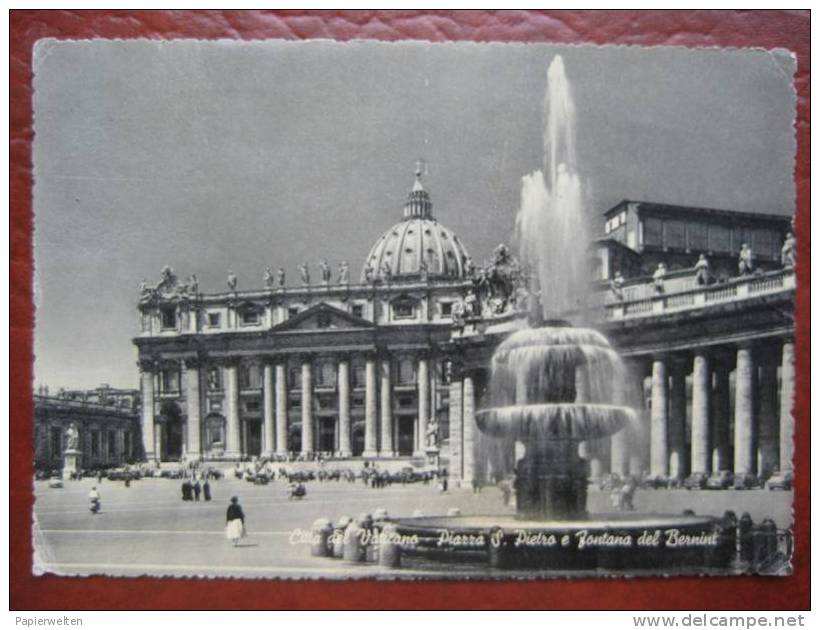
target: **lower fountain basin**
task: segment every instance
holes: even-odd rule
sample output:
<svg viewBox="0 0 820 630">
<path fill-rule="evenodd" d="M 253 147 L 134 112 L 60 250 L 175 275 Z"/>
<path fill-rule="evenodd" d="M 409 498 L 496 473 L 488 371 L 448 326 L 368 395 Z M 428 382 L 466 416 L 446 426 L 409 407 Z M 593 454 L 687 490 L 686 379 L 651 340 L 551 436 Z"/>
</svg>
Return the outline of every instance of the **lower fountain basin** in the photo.
<svg viewBox="0 0 820 630">
<path fill-rule="evenodd" d="M 627 407 L 606 404 L 578 403 L 551 403 L 516 405 L 491 408 L 477 412 L 476 421 L 480 430 L 488 435 L 496 437 L 506 437 L 526 441 L 531 439 L 555 441 L 562 440 L 582 440 L 604 438 L 617 433 L 634 418 L 634 411 Z"/>
<path fill-rule="evenodd" d="M 732 525 L 714 517 L 683 515 L 627 515 L 619 513 L 598 515 L 584 519 L 560 520 L 538 520 L 505 516 L 451 516 L 404 518 L 393 521 L 401 542 L 402 556 L 428 558 L 456 565 L 468 562 L 485 562 L 497 569 L 530 569 L 570 571 L 612 571 L 653 570 L 686 567 L 704 572 L 728 566 L 734 557 L 736 536 Z"/>
</svg>

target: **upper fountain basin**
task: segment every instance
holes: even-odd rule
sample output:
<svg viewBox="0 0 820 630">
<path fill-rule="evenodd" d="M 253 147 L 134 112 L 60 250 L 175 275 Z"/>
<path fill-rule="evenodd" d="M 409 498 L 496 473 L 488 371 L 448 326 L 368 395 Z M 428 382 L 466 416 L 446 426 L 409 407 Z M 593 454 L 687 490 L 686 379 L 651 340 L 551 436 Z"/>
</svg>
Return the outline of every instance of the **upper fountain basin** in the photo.
<svg viewBox="0 0 820 630">
<path fill-rule="evenodd" d="M 486 434 L 498 437 L 506 437 L 523 441 L 532 439 L 549 441 L 568 440 L 583 440 L 609 437 L 618 432 L 627 424 L 634 421 L 635 417 L 634 411 L 627 407 L 604 404 L 580 403 L 547 403 L 518 405 L 491 408 L 477 412 L 476 421 L 480 430 Z"/>
</svg>

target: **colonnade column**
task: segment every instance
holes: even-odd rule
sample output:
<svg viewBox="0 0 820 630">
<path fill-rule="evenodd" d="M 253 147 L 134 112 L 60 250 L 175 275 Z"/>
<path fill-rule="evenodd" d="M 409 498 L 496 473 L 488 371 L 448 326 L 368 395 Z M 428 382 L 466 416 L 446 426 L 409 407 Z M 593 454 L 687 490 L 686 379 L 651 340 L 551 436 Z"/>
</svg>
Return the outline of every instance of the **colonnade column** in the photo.
<svg viewBox="0 0 820 630">
<path fill-rule="evenodd" d="M 462 480 L 466 483 L 472 483 L 475 473 L 475 439 L 476 435 L 475 410 L 475 388 L 473 376 L 468 372 L 464 375 L 463 384 L 463 405 L 462 409 L 463 417 L 462 442 L 463 443 L 462 470 Z"/>
<path fill-rule="evenodd" d="M 755 369 L 751 346 L 741 346 L 737 351 L 735 393 L 734 438 L 734 475 L 755 474 L 756 460 L 754 399 L 755 377 Z"/>
<path fill-rule="evenodd" d="M 312 363 L 309 357 L 302 359 L 301 372 L 301 409 L 302 431 L 302 438 L 301 453 L 308 454 L 313 452 L 314 442 L 312 380 Z"/>
<path fill-rule="evenodd" d="M 634 432 L 631 426 L 627 425 L 610 437 L 610 464 L 611 472 L 618 475 L 622 478 L 629 474 L 630 443 L 634 441 Z M 615 375 L 616 381 L 613 388 L 613 404 L 621 406 L 629 406 L 628 387 L 628 381 L 631 377 L 631 370 L 625 362 L 623 376 Z"/>
<path fill-rule="evenodd" d="M 153 364 L 147 361 L 142 361 L 140 364 L 141 373 L 142 417 L 142 434 L 143 448 L 145 457 L 148 461 L 158 458 L 159 454 L 155 449 L 154 405 L 154 377 Z"/>
<path fill-rule="evenodd" d="M 777 366 L 767 357 L 760 367 L 760 376 L 758 385 L 759 395 L 758 436 L 758 476 L 767 477 L 779 468 L 778 417 L 776 406 L 777 389 Z"/>
<path fill-rule="evenodd" d="M 287 374 L 284 363 L 277 363 L 274 369 L 276 376 L 276 414 L 275 418 L 276 426 L 276 454 L 285 456 L 288 452 L 288 388 Z"/>
<path fill-rule="evenodd" d="M 724 357 L 715 361 L 714 370 L 713 413 L 712 471 L 730 470 L 732 466 L 730 455 L 730 422 L 731 418 L 730 383 L 730 375 L 731 367 L 729 361 Z"/>
<path fill-rule="evenodd" d="M 339 455 L 343 457 L 349 457 L 352 451 L 351 446 L 350 403 L 349 361 L 346 359 L 341 359 L 338 364 L 337 374 L 338 384 L 339 424 Z"/>
<path fill-rule="evenodd" d="M 687 473 L 686 438 L 686 415 L 687 407 L 686 384 L 687 367 L 686 363 L 680 360 L 675 360 L 672 365 L 672 375 L 670 393 L 669 418 L 669 445 L 670 455 L 669 476 L 674 479 L 683 479 Z"/>
<path fill-rule="evenodd" d="M 273 455 L 275 451 L 275 425 L 274 369 L 272 364 L 268 361 L 265 361 L 263 369 L 263 433 L 264 439 L 263 452 L 263 456 L 269 457 Z"/>
<path fill-rule="evenodd" d="M 380 457 L 394 457 L 393 440 L 393 422 L 392 405 L 391 372 L 390 359 L 382 359 L 381 364 L 380 403 L 381 431 Z"/>
<path fill-rule="evenodd" d="M 694 358 L 692 385 L 692 436 L 691 440 L 692 458 L 691 469 L 692 473 L 711 473 L 711 437 L 710 414 L 711 376 L 708 354 L 704 351 L 699 349 Z"/>
<path fill-rule="evenodd" d="M 227 424 L 225 454 L 228 457 L 241 457 L 240 448 L 241 436 L 240 429 L 239 406 L 238 366 L 235 362 L 231 362 L 226 365 L 226 382 L 225 386 L 226 392 L 226 415 Z"/>
<path fill-rule="evenodd" d="M 378 448 L 377 435 L 377 399 L 376 366 L 374 357 L 367 356 L 365 366 L 366 387 L 365 404 L 365 440 L 363 457 L 376 457 Z"/>
<path fill-rule="evenodd" d="M 452 365 L 450 376 L 450 407 L 449 411 L 450 421 L 450 477 L 461 479 L 462 457 L 461 443 L 462 411 L 462 403 L 464 392 L 461 381 L 461 371 Z"/>
<path fill-rule="evenodd" d="M 654 358 L 652 366 L 651 398 L 650 435 L 650 475 L 655 476 L 667 476 L 669 471 L 668 464 L 668 396 L 667 365 L 667 357 L 659 356 Z"/>
<path fill-rule="evenodd" d="M 792 408 L 794 396 L 795 375 L 794 360 L 794 341 L 790 339 L 783 343 L 782 349 L 781 370 L 780 411 L 779 458 L 779 466 L 782 471 L 793 471 L 793 459 L 794 419 L 792 415 Z"/>
<path fill-rule="evenodd" d="M 418 362 L 417 380 L 418 386 L 418 433 L 416 441 L 415 456 L 424 456 L 426 443 L 427 424 L 430 406 L 429 385 L 428 362 L 427 358 L 421 357 Z"/>
<path fill-rule="evenodd" d="M 185 366 L 187 379 L 187 390 L 186 394 L 187 406 L 187 420 L 188 454 L 198 459 L 201 454 L 201 422 L 200 399 L 199 364 L 197 360 L 193 359 L 186 359 L 184 364 Z"/>
</svg>

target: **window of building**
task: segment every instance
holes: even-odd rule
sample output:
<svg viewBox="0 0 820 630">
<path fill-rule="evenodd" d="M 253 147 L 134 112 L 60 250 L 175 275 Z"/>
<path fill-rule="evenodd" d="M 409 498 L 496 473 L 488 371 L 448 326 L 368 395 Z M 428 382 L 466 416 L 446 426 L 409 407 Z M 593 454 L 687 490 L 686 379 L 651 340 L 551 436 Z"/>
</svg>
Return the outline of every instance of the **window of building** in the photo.
<svg viewBox="0 0 820 630">
<path fill-rule="evenodd" d="M 408 299 L 401 299 L 393 302 L 393 314 L 396 319 L 406 319 L 413 318 L 415 313 L 415 303 Z"/>
<path fill-rule="evenodd" d="M 415 406 L 416 402 L 414 396 L 406 395 L 398 397 L 398 403 L 400 407 L 407 408 L 411 408 Z"/>
<path fill-rule="evenodd" d="M 289 399 L 289 405 L 288 405 L 291 410 L 297 410 L 301 408 L 301 399 L 298 397 L 292 397 L 290 398 Z"/>
<path fill-rule="evenodd" d="M 239 374 L 240 389 L 257 389 L 261 387 L 261 376 L 259 366 L 255 364 L 245 364 L 240 367 Z"/>
<path fill-rule="evenodd" d="M 288 383 L 289 389 L 294 390 L 301 389 L 301 367 L 288 367 Z"/>
<path fill-rule="evenodd" d="M 716 225 L 709 226 L 709 244 L 708 249 L 715 252 L 719 252 L 723 253 L 732 251 L 731 242 L 731 230 L 727 227 Z"/>
<path fill-rule="evenodd" d="M 412 358 L 404 358 L 398 360 L 395 367 L 396 373 L 396 383 L 404 385 L 413 384 L 415 381 L 415 364 Z"/>
<path fill-rule="evenodd" d="M 125 457 L 129 459 L 132 455 L 132 436 L 130 431 L 124 431 L 123 435 L 124 453 Z"/>
<path fill-rule="evenodd" d="M 365 397 L 362 395 L 353 395 L 350 399 L 351 403 L 351 407 L 356 408 L 361 408 L 365 406 Z"/>
<path fill-rule="evenodd" d="M 687 224 L 687 241 L 689 249 L 695 251 L 704 251 L 709 249 L 708 229 L 707 225 L 701 222 L 691 222 Z"/>
<path fill-rule="evenodd" d="M 364 363 L 354 363 L 351 370 L 353 386 L 355 388 L 362 388 L 366 387 L 366 368 Z"/>
<path fill-rule="evenodd" d="M 168 305 L 160 308 L 161 325 L 162 329 L 176 329 L 177 325 L 177 320 L 176 307 L 172 305 Z"/>
<path fill-rule="evenodd" d="M 649 217 L 643 221 L 643 244 L 652 247 L 661 247 L 663 244 L 663 223 L 659 218 Z"/>
<path fill-rule="evenodd" d="M 679 249 L 686 249 L 685 230 L 685 222 L 678 220 L 667 220 L 665 223 L 665 232 L 664 245 L 666 248 Z"/>
<path fill-rule="evenodd" d="M 259 412 L 261 408 L 261 403 L 259 400 L 253 399 L 245 401 L 245 410 L 248 412 Z"/>
<path fill-rule="evenodd" d="M 170 368 L 160 371 L 160 379 L 161 391 L 164 393 L 178 393 L 180 388 L 179 383 L 179 371 L 174 368 Z"/>
<path fill-rule="evenodd" d="M 116 431 L 109 430 L 107 438 L 109 455 L 113 456 L 117 455 L 116 438 Z"/>
<path fill-rule="evenodd" d="M 334 387 L 336 383 L 336 367 L 333 361 L 327 360 L 316 363 L 315 370 L 315 376 L 317 387 Z"/>
<path fill-rule="evenodd" d="M 351 313 L 355 316 L 361 318 L 363 318 L 363 305 L 361 304 L 354 304 L 351 309 Z"/>
<path fill-rule="evenodd" d="M 260 321 L 260 314 L 258 310 L 252 309 L 248 309 L 241 312 L 241 321 L 242 325 L 257 325 Z"/>
<path fill-rule="evenodd" d="M 92 431 L 91 436 L 91 453 L 93 457 L 99 457 L 100 453 L 100 431 Z"/>
<path fill-rule="evenodd" d="M 207 315 L 208 326 L 211 328 L 219 328 L 221 324 L 221 313 L 214 313 L 212 312 Z"/>
<path fill-rule="evenodd" d="M 452 302 L 445 302 L 440 302 L 441 314 L 444 317 L 450 317 L 452 314 Z"/>
</svg>

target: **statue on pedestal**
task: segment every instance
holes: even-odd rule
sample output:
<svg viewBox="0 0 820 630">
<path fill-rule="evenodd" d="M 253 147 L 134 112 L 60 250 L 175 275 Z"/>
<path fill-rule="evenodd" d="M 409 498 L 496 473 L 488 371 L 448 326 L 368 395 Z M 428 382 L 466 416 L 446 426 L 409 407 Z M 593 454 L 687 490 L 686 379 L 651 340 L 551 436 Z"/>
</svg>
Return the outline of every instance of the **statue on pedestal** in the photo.
<svg viewBox="0 0 820 630">
<path fill-rule="evenodd" d="M 65 436 L 66 446 L 63 453 L 63 467 L 62 474 L 63 480 L 76 479 L 80 470 L 80 458 L 81 454 L 78 448 L 79 444 L 79 432 L 75 424 L 71 422 L 65 432 Z"/>
<path fill-rule="evenodd" d="M 237 276 L 231 271 L 229 271 L 227 279 L 227 284 L 230 291 L 236 291 L 238 282 Z"/>
<path fill-rule="evenodd" d="M 339 266 L 339 283 L 343 285 L 349 284 L 349 266 L 346 261 L 342 261 Z"/>
<path fill-rule="evenodd" d="M 277 284 L 279 288 L 284 288 L 286 280 L 286 276 L 284 268 L 279 267 L 277 271 Z"/>
<path fill-rule="evenodd" d="M 742 243 L 738 261 L 738 271 L 741 276 L 750 274 L 754 271 L 753 264 L 753 254 L 751 248 L 746 243 Z"/>
<path fill-rule="evenodd" d="M 610 287 L 612 292 L 614 296 L 617 300 L 622 301 L 624 296 L 623 295 L 623 290 L 622 290 L 624 279 L 620 271 L 617 271 L 612 279 L 610 283 Z"/>
<path fill-rule="evenodd" d="M 266 288 L 271 289 L 274 284 L 274 276 L 272 270 L 270 266 L 267 266 L 264 275 L 264 280 Z"/>
<path fill-rule="evenodd" d="M 664 293 L 664 281 L 666 274 L 666 266 L 662 261 L 658 266 L 653 275 L 653 280 L 654 286 L 656 293 Z"/>
<path fill-rule="evenodd" d="M 708 285 L 710 278 L 710 265 L 704 254 L 700 254 L 699 258 L 695 265 L 696 281 L 698 285 Z"/>
<path fill-rule="evenodd" d="M 784 268 L 794 268 L 796 260 L 796 240 L 792 232 L 788 232 L 787 234 L 781 250 L 781 263 Z"/>
<path fill-rule="evenodd" d="M 310 286 L 310 276 L 309 267 L 307 262 L 299 267 L 301 277 L 301 281 L 304 286 Z"/>
<path fill-rule="evenodd" d="M 76 427 L 75 423 L 72 422 L 68 427 L 65 432 L 66 442 L 66 450 L 77 450 L 79 443 L 79 432 Z"/>
<path fill-rule="evenodd" d="M 196 274 L 191 274 L 188 280 L 188 290 L 190 294 L 194 297 L 198 294 L 198 280 Z"/>
<path fill-rule="evenodd" d="M 433 450 L 438 448 L 438 423 L 435 418 L 431 418 L 428 423 L 426 431 L 426 445 L 427 449 Z"/>
<path fill-rule="evenodd" d="M 329 266 L 326 260 L 322 260 L 320 264 L 320 268 L 322 283 L 325 285 L 329 285 L 331 278 L 331 271 Z"/>
</svg>

